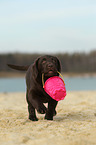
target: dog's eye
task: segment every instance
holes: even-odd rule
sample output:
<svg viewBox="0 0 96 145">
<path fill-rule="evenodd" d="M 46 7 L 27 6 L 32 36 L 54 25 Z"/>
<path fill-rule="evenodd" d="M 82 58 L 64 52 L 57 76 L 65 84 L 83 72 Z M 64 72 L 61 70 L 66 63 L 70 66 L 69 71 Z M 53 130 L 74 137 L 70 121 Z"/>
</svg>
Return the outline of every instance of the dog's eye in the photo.
<svg viewBox="0 0 96 145">
<path fill-rule="evenodd" d="M 43 59 L 42 64 L 45 64 L 46 63 L 46 59 Z"/>
<path fill-rule="evenodd" d="M 53 58 L 52 61 L 53 63 L 57 63 L 56 62 Z"/>
<path fill-rule="evenodd" d="M 42 64 L 46 63 L 46 61 L 43 61 Z"/>
</svg>

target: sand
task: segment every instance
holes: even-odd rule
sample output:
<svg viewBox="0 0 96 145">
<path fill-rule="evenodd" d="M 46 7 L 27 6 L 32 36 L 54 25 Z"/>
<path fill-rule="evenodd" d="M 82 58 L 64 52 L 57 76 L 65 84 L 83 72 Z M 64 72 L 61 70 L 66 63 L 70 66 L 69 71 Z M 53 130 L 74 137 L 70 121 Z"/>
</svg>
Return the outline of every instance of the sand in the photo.
<svg viewBox="0 0 96 145">
<path fill-rule="evenodd" d="M 55 116 L 53 121 L 48 121 L 43 119 L 44 115 L 37 114 L 39 121 L 35 122 L 33 122 L 27 119 L 28 117 L 27 105 L 25 97 L 25 93 L 0 93 L 0 145 L 96 145 L 96 91 L 87 91 L 83 92 L 67 92 L 67 94 L 66 98 L 62 101 L 60 101 L 57 107 L 57 115 Z"/>
</svg>

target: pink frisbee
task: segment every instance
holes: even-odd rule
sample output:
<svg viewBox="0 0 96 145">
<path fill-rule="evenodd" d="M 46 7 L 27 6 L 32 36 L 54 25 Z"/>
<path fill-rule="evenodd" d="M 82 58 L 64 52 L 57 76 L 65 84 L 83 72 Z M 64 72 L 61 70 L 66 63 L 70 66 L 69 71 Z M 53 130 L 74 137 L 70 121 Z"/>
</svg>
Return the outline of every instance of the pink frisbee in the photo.
<svg viewBox="0 0 96 145">
<path fill-rule="evenodd" d="M 46 93 L 50 95 L 54 100 L 59 101 L 64 99 L 66 95 L 66 90 L 65 85 L 63 79 L 59 78 L 61 77 L 55 76 L 53 77 L 49 77 L 51 78 L 47 79 L 44 85 L 44 89 Z"/>
</svg>

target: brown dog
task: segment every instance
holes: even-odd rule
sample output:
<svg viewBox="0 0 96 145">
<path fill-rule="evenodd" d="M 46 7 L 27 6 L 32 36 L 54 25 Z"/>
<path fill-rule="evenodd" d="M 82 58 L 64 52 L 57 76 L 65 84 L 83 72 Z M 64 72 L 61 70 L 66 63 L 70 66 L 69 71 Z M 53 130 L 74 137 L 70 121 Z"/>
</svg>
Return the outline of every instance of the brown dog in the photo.
<svg viewBox="0 0 96 145">
<path fill-rule="evenodd" d="M 33 121 L 37 121 L 39 119 L 36 117 L 35 108 L 39 113 L 44 114 L 45 114 L 45 119 L 49 120 L 53 120 L 53 116 L 57 114 L 56 113 L 55 109 L 58 102 L 54 100 L 44 91 L 42 83 L 42 74 L 44 74 L 44 82 L 50 77 L 55 76 L 59 76 L 58 72 L 57 71 L 61 72 L 61 68 L 60 61 L 57 59 L 58 58 L 53 56 L 47 55 L 40 57 L 36 60 L 35 60 L 34 64 L 33 64 L 29 66 L 19 66 L 8 64 L 8 66 L 14 69 L 20 70 L 27 71 L 26 76 L 26 83 L 27 87 L 26 98 L 28 103 L 29 119 Z M 48 109 L 45 107 L 43 103 L 48 103 Z"/>
</svg>

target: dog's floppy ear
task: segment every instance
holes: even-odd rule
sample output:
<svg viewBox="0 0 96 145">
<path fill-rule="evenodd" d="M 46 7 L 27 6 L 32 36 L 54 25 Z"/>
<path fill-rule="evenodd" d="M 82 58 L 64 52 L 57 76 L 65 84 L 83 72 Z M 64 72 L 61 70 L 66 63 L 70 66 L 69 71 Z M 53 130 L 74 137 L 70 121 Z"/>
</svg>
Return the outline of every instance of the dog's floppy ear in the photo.
<svg viewBox="0 0 96 145">
<path fill-rule="evenodd" d="M 61 64 L 58 58 L 57 59 L 57 64 L 58 66 L 57 67 L 59 72 L 61 72 Z"/>
<path fill-rule="evenodd" d="M 37 58 L 33 64 L 32 70 L 32 74 L 36 80 L 36 78 L 37 78 L 39 74 L 38 65 L 39 57 L 38 60 Z"/>
</svg>

